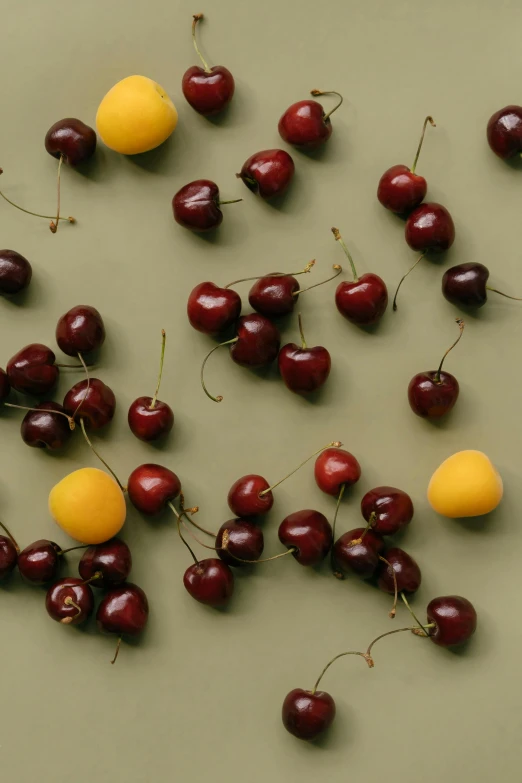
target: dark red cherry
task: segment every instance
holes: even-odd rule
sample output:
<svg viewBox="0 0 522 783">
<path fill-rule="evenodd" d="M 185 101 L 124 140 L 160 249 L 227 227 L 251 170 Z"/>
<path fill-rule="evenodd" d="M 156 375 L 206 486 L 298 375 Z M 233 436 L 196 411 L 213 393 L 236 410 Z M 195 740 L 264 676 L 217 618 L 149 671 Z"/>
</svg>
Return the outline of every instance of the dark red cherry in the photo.
<svg viewBox="0 0 522 783">
<path fill-rule="evenodd" d="M 172 203 L 174 217 L 177 223 L 186 228 L 196 232 L 205 232 L 213 229 L 221 224 L 223 217 L 220 205 L 224 204 L 237 203 L 243 199 L 220 201 L 218 185 L 210 180 L 200 179 L 187 184 L 177 192 L 173 198 Z"/>
<path fill-rule="evenodd" d="M 264 548 L 264 538 L 261 529 L 247 519 L 234 519 L 226 522 L 220 527 L 216 537 L 216 546 L 220 559 L 230 566 L 238 567 L 243 565 L 242 560 L 254 561 L 260 558 Z M 224 546 L 224 539 L 226 531 L 226 546 Z"/>
<path fill-rule="evenodd" d="M 380 486 L 366 492 L 361 502 L 361 511 L 364 518 L 368 523 L 373 514 L 373 520 L 371 529 L 368 533 L 372 532 L 381 535 L 393 535 L 405 526 L 409 524 L 413 516 L 414 510 L 412 500 L 406 492 L 390 486 Z"/>
<path fill-rule="evenodd" d="M 12 388 L 22 393 L 37 395 L 46 395 L 52 390 L 58 380 L 59 369 L 55 364 L 55 355 L 51 349 L 42 344 L 34 343 L 23 348 L 9 360 L 6 370 Z"/>
<path fill-rule="evenodd" d="M 272 273 L 258 279 L 251 288 L 249 294 L 249 303 L 254 310 L 267 317 L 278 317 L 290 314 L 293 310 L 298 299 L 296 293 L 299 289 L 299 283 L 295 276 Z"/>
<path fill-rule="evenodd" d="M 469 600 L 459 596 L 451 595 L 434 598 L 428 605 L 427 610 L 428 623 L 435 623 L 435 628 L 431 629 L 430 638 L 435 644 L 445 647 L 450 647 L 462 644 L 467 641 L 474 634 L 477 624 L 477 615 L 475 609 Z"/>
<path fill-rule="evenodd" d="M 0 403 L 4 402 L 8 397 L 10 393 L 11 387 L 8 375 L 4 370 L 0 368 Z"/>
<path fill-rule="evenodd" d="M 419 252 L 442 252 L 448 250 L 454 242 L 455 236 L 455 227 L 449 211 L 443 205 L 433 202 L 422 204 L 412 211 L 407 220 L 405 230 L 406 241 L 411 248 Z"/>
<path fill-rule="evenodd" d="M 323 514 L 317 511 L 306 509 L 289 515 L 280 524 L 278 533 L 280 541 L 289 549 L 295 549 L 292 553 L 297 562 L 304 566 L 316 565 L 324 559 L 332 547 L 332 529 L 329 522 Z"/>
<path fill-rule="evenodd" d="M 168 503 L 172 501 L 180 494 L 181 484 L 177 475 L 166 467 L 152 463 L 146 463 L 136 468 L 131 474 L 127 483 L 128 494 L 130 500 L 137 510 L 144 514 L 153 515 L 161 513 L 166 507 Z"/>
<path fill-rule="evenodd" d="M 332 127 L 330 117 L 340 106 L 343 100 L 339 93 L 331 91 L 324 92 L 312 89 L 311 94 L 315 96 L 330 94 L 337 95 L 340 99 L 338 103 L 327 115 L 319 102 L 310 99 L 297 102 L 291 105 L 280 118 L 278 125 L 279 134 L 288 143 L 301 148 L 314 149 L 325 143 L 331 137 Z"/>
<path fill-rule="evenodd" d="M 57 159 L 62 158 L 69 166 L 77 166 L 92 157 L 96 149 L 97 138 L 95 130 L 76 118 L 66 118 L 55 123 L 48 131 L 45 137 L 45 147 L 48 153 Z"/>
<path fill-rule="evenodd" d="M 114 538 L 107 542 L 87 548 L 80 559 L 78 571 L 84 581 L 92 580 L 93 587 L 105 588 L 122 584 L 129 576 L 132 566 L 132 558 L 130 550 L 126 543 L 120 539 Z"/>
<path fill-rule="evenodd" d="M 32 277 L 32 267 L 28 260 L 18 253 L 12 250 L 5 249 L 0 251 L 0 293 L 8 295 L 16 294 L 28 287 Z"/>
<path fill-rule="evenodd" d="M 240 174 L 237 175 L 251 191 L 266 199 L 282 194 L 287 188 L 293 176 L 295 168 L 293 160 L 287 152 L 279 149 L 269 149 L 254 154 L 243 164 Z"/>
<path fill-rule="evenodd" d="M 107 385 L 97 378 L 90 378 L 90 380 L 84 379 L 73 386 L 66 395 L 63 402 L 63 406 L 67 414 L 79 420 L 83 419 L 86 427 L 95 430 L 102 428 L 110 422 L 114 415 L 116 403 L 115 395 Z"/>
<path fill-rule="evenodd" d="M 40 448 L 46 448 L 51 451 L 62 449 L 68 442 L 73 434 L 67 418 L 63 415 L 65 409 L 59 404 L 52 401 L 45 401 L 36 405 L 34 410 L 28 411 L 21 424 L 21 435 L 24 442 L 31 447 Z"/>
<path fill-rule="evenodd" d="M 419 144 L 413 165 L 411 169 L 401 164 L 393 166 L 384 173 L 379 182 L 377 194 L 378 199 L 383 206 L 396 214 L 405 215 L 422 203 L 427 191 L 427 183 L 423 177 L 415 173 L 416 167 L 422 146 L 426 128 L 428 123 L 435 127 L 433 119 L 429 116 L 425 119 Z"/>
<path fill-rule="evenodd" d="M 128 415 L 128 420 L 129 426 L 134 435 L 141 440 L 148 442 L 154 441 L 170 432 L 174 423 L 174 415 L 172 410 L 167 403 L 157 400 L 153 403 L 153 397 L 144 396 L 136 399 L 129 408 Z"/>
<path fill-rule="evenodd" d="M 35 585 L 43 585 L 56 579 L 58 574 L 60 564 L 61 548 L 55 542 L 44 539 L 36 541 L 28 546 L 19 553 L 18 560 L 18 564 L 19 572 L 25 580 Z"/>
<path fill-rule="evenodd" d="M 83 354 L 99 349 L 105 340 L 105 327 L 100 313 L 93 307 L 86 305 L 79 305 L 72 308 L 59 319 L 56 329 L 56 341 L 61 350 L 69 356 L 75 356 L 79 353 Z"/>
<path fill-rule="evenodd" d="M 238 518 L 261 515 L 269 512 L 273 505 L 273 495 L 271 491 L 265 492 L 270 489 L 269 483 L 261 476 L 254 474 L 248 474 L 237 480 L 232 486 L 228 494 L 228 504 L 230 509 Z"/>
<path fill-rule="evenodd" d="M 204 67 L 194 66 L 190 67 L 185 73 L 182 80 L 182 91 L 189 104 L 199 113 L 205 116 L 212 116 L 222 111 L 229 103 L 233 96 L 235 88 L 234 78 L 229 70 L 223 66 L 209 67 L 202 55 L 197 44 L 195 34 L 197 23 L 203 18 L 203 14 L 199 13 L 193 16 L 192 36 L 195 49 Z"/>
<path fill-rule="evenodd" d="M 490 274 L 487 267 L 479 263 L 465 263 L 454 266 L 444 273 L 442 281 L 442 292 L 446 299 L 457 306 L 474 307 L 481 307 L 487 302 L 487 282 Z"/>
<path fill-rule="evenodd" d="M 356 483 L 359 479 L 361 475 L 361 469 L 359 463 L 353 455 L 345 450 L 340 448 L 327 448 L 317 458 L 315 463 L 314 474 L 317 485 L 324 492 L 330 495 L 337 496 L 343 485 L 348 487 Z"/>
<path fill-rule="evenodd" d="M 371 530 L 365 532 L 365 528 L 356 528 L 343 534 L 334 544 L 333 557 L 335 568 L 342 575 L 353 573 L 363 579 L 370 579 L 375 573 L 379 564 L 379 553 L 384 549 L 384 542 L 381 537 Z"/>
<path fill-rule="evenodd" d="M 183 583 L 188 593 L 196 600 L 203 604 L 217 608 L 225 606 L 229 602 L 234 590 L 234 576 L 228 565 L 218 558 L 209 558 L 192 565 L 184 572 Z"/>
<path fill-rule="evenodd" d="M 522 107 L 517 105 L 509 105 L 494 113 L 488 121 L 487 130 L 487 137 L 489 145 L 492 150 L 496 155 L 505 160 L 513 157 L 522 153 Z"/>
<path fill-rule="evenodd" d="M 343 281 L 338 285 L 335 296 L 336 307 L 342 315 L 354 324 L 362 326 L 374 325 L 381 319 L 387 307 L 388 301 L 388 294 L 386 284 L 377 274 L 367 273 L 359 277 L 352 257 L 338 229 L 333 226 L 332 233 L 341 246 L 350 264 L 353 276 L 353 281 Z"/>
<path fill-rule="evenodd" d="M 99 605 L 96 616 L 97 624 L 100 631 L 121 636 L 135 637 L 143 631 L 147 623 L 149 612 L 149 605 L 145 592 L 135 584 L 128 582 L 121 585 L 111 587 Z"/>
<path fill-rule="evenodd" d="M 259 368 L 271 364 L 277 357 L 280 346 L 280 333 L 276 326 L 268 319 L 261 315 L 255 313 L 239 318 L 237 326 L 237 340 L 230 348 L 231 357 L 239 365 L 251 368 Z"/>
<path fill-rule="evenodd" d="M 378 585 L 381 590 L 390 594 L 394 594 L 395 590 L 393 577 L 391 569 L 395 571 L 398 592 L 413 593 L 417 591 L 421 583 L 421 572 L 419 567 L 415 560 L 403 550 L 397 547 L 388 549 L 383 555 L 390 565 L 381 561 L 379 569 L 377 574 L 378 578 Z"/>
<path fill-rule="evenodd" d="M 8 536 L 0 535 L 0 581 L 4 580 L 12 573 L 16 566 L 18 558 L 18 552 L 17 547 L 13 539 Z"/>
<path fill-rule="evenodd" d="M 48 614 L 53 619 L 63 624 L 78 625 L 86 621 L 92 613 L 94 606 L 94 598 L 91 588 L 80 579 L 72 577 L 68 577 L 58 581 L 50 587 L 47 593 L 45 603 Z"/>
<path fill-rule="evenodd" d="M 282 709 L 282 720 L 287 731 L 302 740 L 314 740 L 330 727 L 335 717 L 336 711 L 335 703 L 331 695 L 323 691 L 312 692 L 297 688 L 288 693 L 284 701 Z"/>
<path fill-rule="evenodd" d="M 281 348 L 278 358 L 278 365 L 281 376 L 287 388 L 292 391 L 299 394 L 307 394 L 315 391 L 322 387 L 328 378 L 331 367 L 331 358 L 327 349 L 322 346 L 308 347 L 303 338 L 301 347 L 293 343 L 289 343 Z"/>
<path fill-rule="evenodd" d="M 202 333 L 212 336 L 216 336 L 230 328 L 237 320 L 241 313 L 241 299 L 237 292 L 229 288 L 219 287 L 211 282 L 203 282 L 194 288 L 189 297 L 187 307 L 187 313 L 191 326 Z"/>
</svg>

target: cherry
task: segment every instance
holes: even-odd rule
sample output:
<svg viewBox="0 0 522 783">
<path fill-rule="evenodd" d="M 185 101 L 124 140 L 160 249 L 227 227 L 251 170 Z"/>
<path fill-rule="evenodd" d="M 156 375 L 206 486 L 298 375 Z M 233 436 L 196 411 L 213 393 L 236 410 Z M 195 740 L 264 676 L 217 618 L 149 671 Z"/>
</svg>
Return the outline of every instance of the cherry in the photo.
<svg viewBox="0 0 522 783">
<path fill-rule="evenodd" d="M 0 535 L 0 581 L 6 579 L 13 571 L 17 564 L 19 549 L 18 544 L 4 524 L 0 522 L 0 527 L 5 531 L 6 535 Z"/>
<path fill-rule="evenodd" d="M 96 617 L 98 629 L 102 632 L 119 635 L 116 651 L 111 663 L 115 663 L 123 636 L 137 637 L 143 631 L 147 623 L 149 611 L 149 605 L 145 592 L 138 586 L 130 582 L 111 587 L 98 606 Z"/>
<path fill-rule="evenodd" d="M 287 152 L 279 149 L 270 149 L 256 153 L 247 159 L 237 177 L 241 179 L 250 190 L 264 199 L 269 199 L 284 192 L 287 188 L 294 174 L 295 166 L 292 158 Z"/>
<path fill-rule="evenodd" d="M 208 353 L 203 362 L 201 369 L 201 384 L 206 395 L 215 402 L 222 402 L 222 396 L 214 397 L 207 390 L 203 379 L 205 365 L 212 353 L 220 347 L 230 345 L 230 356 L 239 365 L 250 368 L 259 368 L 267 366 L 272 363 L 278 354 L 280 346 L 280 333 L 276 326 L 268 319 L 261 315 L 256 313 L 240 317 L 237 323 L 237 337 L 216 346 Z"/>
<path fill-rule="evenodd" d="M 292 553 L 297 562 L 304 566 L 317 565 L 325 558 L 332 546 L 332 528 L 324 515 L 318 511 L 307 509 L 290 514 L 281 523 L 278 531 L 279 539 Z"/>
<path fill-rule="evenodd" d="M 173 198 L 172 205 L 174 218 L 179 225 L 196 232 L 204 232 L 209 231 L 217 227 L 222 223 L 223 217 L 220 207 L 225 204 L 238 203 L 241 199 L 222 201 L 219 197 L 219 188 L 215 182 L 204 179 L 200 179 L 189 183 L 180 189 Z"/>
<path fill-rule="evenodd" d="M 132 472 L 128 480 L 127 486 L 129 498 L 137 510 L 146 515 L 156 515 L 163 511 L 169 503 L 173 501 L 180 494 L 181 484 L 177 475 L 166 467 L 152 463 L 147 463 L 139 466 Z"/>
<path fill-rule="evenodd" d="M 264 538 L 261 529 L 247 519 L 235 519 L 225 522 L 220 528 L 216 537 L 216 549 L 221 560 L 230 566 L 243 566 L 242 561 L 255 561 L 260 558 L 264 548 Z"/>
<path fill-rule="evenodd" d="M 129 576 L 132 566 L 132 558 L 130 550 L 126 543 L 120 539 L 114 538 L 107 542 L 87 548 L 80 559 L 78 570 L 82 579 L 86 581 L 92 581 L 93 586 L 104 588 L 122 584 Z"/>
<path fill-rule="evenodd" d="M 452 303 L 458 306 L 473 307 L 479 308 L 487 302 L 487 292 L 490 291 L 512 300 L 521 301 L 521 298 L 509 295 L 487 285 L 490 273 L 487 267 L 479 263 L 464 263 L 448 269 L 444 274 L 442 281 L 442 291 L 445 298 Z"/>
<path fill-rule="evenodd" d="M 342 272 L 342 267 L 337 264 L 333 266 L 335 274 L 325 280 L 307 287 L 300 289 L 299 284 L 295 277 L 309 272 L 315 263 L 315 260 L 311 260 L 302 271 L 290 274 L 284 273 L 272 273 L 257 279 L 249 293 L 249 304 L 259 313 L 268 317 L 278 317 L 288 315 L 292 313 L 300 295 L 334 279 Z"/>
<path fill-rule="evenodd" d="M 336 714 L 335 702 L 329 693 L 322 691 L 308 691 L 297 688 L 288 693 L 283 703 L 282 712 L 283 724 L 289 733 L 302 740 L 314 740 L 331 726 Z"/>
<path fill-rule="evenodd" d="M 237 292 L 227 287 L 222 288 L 211 282 L 203 282 L 194 288 L 189 297 L 187 307 L 187 314 L 191 325 L 194 329 L 210 336 L 216 336 L 230 328 L 239 318 L 241 311 L 241 299 Z"/>
<path fill-rule="evenodd" d="M 9 360 L 6 370 L 12 388 L 24 394 L 45 395 L 51 391 L 57 382 L 59 370 L 55 363 L 55 355 L 51 349 L 42 344 L 34 343 L 23 348 Z"/>
<path fill-rule="evenodd" d="M 52 541 L 45 539 L 40 539 L 24 548 L 19 554 L 18 559 L 18 564 L 19 572 L 25 580 L 35 585 L 42 585 L 52 581 L 57 577 L 60 564 L 60 558 L 62 551 L 59 545 Z"/>
<path fill-rule="evenodd" d="M 47 593 L 45 603 L 48 614 L 53 619 L 63 624 L 78 625 L 86 621 L 92 613 L 94 606 L 94 597 L 90 586 L 80 579 L 72 577 L 67 577 L 58 581 L 50 587 Z"/>
<path fill-rule="evenodd" d="M 96 431 L 108 424 L 112 419 L 114 415 L 116 402 L 114 394 L 108 386 L 97 378 L 89 378 L 76 383 L 66 394 L 63 403 L 64 411 L 71 417 L 78 416 L 85 426 Z"/>
<path fill-rule="evenodd" d="M 0 251 L 0 293 L 9 295 L 18 293 L 28 287 L 32 277 L 32 267 L 28 260 L 18 253 L 12 250 L 5 249 Z"/>
<path fill-rule="evenodd" d="M 353 281 L 343 281 L 338 285 L 335 296 L 335 300 L 338 311 L 348 320 L 357 325 L 366 326 L 376 324 L 382 317 L 387 307 L 388 301 L 388 294 L 386 284 L 377 274 L 367 273 L 358 278 L 354 262 L 348 249 L 338 229 L 334 227 L 332 233 L 343 249 L 350 263 L 354 279 Z"/>
<path fill-rule="evenodd" d="M 70 223 L 76 223 L 75 218 L 70 216 L 66 218 L 59 215 L 60 204 L 59 206 L 60 196 L 59 197 L 60 188 L 60 175 L 61 161 L 60 159 L 58 170 L 58 204 L 57 215 L 53 217 L 51 216 L 33 212 L 22 207 L 11 200 L 0 190 L 0 196 L 8 203 L 12 206 L 25 213 L 34 216 L 51 221 L 49 227 L 52 233 L 56 233 L 58 224 L 60 220 L 65 220 Z M 3 169 L 0 167 L 0 175 L 3 174 Z"/>
<path fill-rule="evenodd" d="M 3 403 L 8 397 L 10 393 L 11 387 L 8 375 L 4 370 L 0 368 L 0 403 Z"/>
<path fill-rule="evenodd" d="M 399 592 L 413 593 L 417 591 L 421 583 L 421 574 L 419 566 L 414 559 L 403 550 L 397 547 L 389 548 L 385 553 L 385 560 L 388 562 L 381 562 L 377 575 L 379 588 L 383 591 L 392 594 L 397 590 Z M 393 576 L 392 569 L 395 573 L 396 585 Z"/>
<path fill-rule="evenodd" d="M 235 88 L 234 78 L 229 70 L 223 66 L 215 66 L 210 68 L 199 50 L 195 36 L 197 23 L 203 18 L 203 13 L 193 15 L 192 36 L 194 47 L 204 67 L 194 66 L 190 67 L 185 73 L 182 80 L 182 90 L 187 101 L 197 112 L 205 116 L 215 115 L 224 109 L 230 102 L 233 96 Z"/>
<path fill-rule="evenodd" d="M 455 236 L 455 227 L 449 211 L 443 205 L 433 202 L 428 202 L 420 205 L 410 214 L 406 223 L 405 232 L 406 241 L 411 248 L 419 252 L 443 252 L 448 250 L 454 242 Z"/>
<path fill-rule="evenodd" d="M 332 447 L 324 450 L 317 458 L 315 463 L 314 474 L 317 485 L 324 492 L 330 495 L 338 496 L 342 488 L 351 486 L 359 480 L 361 473 L 361 469 L 359 463 L 353 455 L 345 450 L 337 447 Z"/>
<path fill-rule="evenodd" d="M 72 434 L 72 430 L 63 407 L 57 403 L 50 400 L 37 404 L 34 409 L 28 411 L 21 424 L 21 435 L 24 442 L 31 447 L 40 448 L 45 448 L 51 451 L 62 449 L 68 442 Z"/>
<path fill-rule="evenodd" d="M 474 634 L 477 624 L 477 615 L 475 609 L 469 600 L 460 596 L 451 595 L 434 598 L 428 605 L 427 610 L 428 622 L 435 624 L 430 633 L 430 639 L 439 646 L 448 647 L 464 644 Z"/>
<path fill-rule="evenodd" d="M 174 415 L 169 405 L 157 399 L 162 377 L 166 338 L 166 333 L 162 329 L 162 342 L 160 364 L 158 379 L 154 397 L 143 396 L 136 399 L 131 405 L 128 412 L 128 423 L 131 430 L 137 438 L 146 442 L 154 441 L 170 432 L 174 423 Z"/>
<path fill-rule="evenodd" d="M 73 167 L 85 162 L 92 157 L 96 149 L 97 139 L 95 130 L 76 118 L 66 118 L 55 123 L 48 131 L 45 137 L 45 147 L 47 152 L 58 160 L 62 158 L 64 162 Z"/>
<path fill-rule="evenodd" d="M 424 121 L 422 132 L 415 158 L 411 169 L 402 164 L 392 166 L 382 176 L 379 182 L 377 193 L 378 199 L 383 206 L 393 212 L 402 215 L 407 214 L 421 203 L 426 195 L 427 187 L 426 179 L 415 172 L 423 142 L 426 129 L 428 123 L 435 127 L 432 116 L 427 116 Z"/>
<path fill-rule="evenodd" d="M 384 541 L 375 533 L 371 530 L 365 530 L 365 528 L 356 528 L 345 533 L 336 541 L 333 550 L 333 568 L 335 575 L 341 578 L 346 574 L 353 573 L 365 580 L 373 577 L 380 562 L 379 554 L 384 549 Z"/>
<path fill-rule="evenodd" d="M 337 95 L 340 101 L 326 115 L 322 106 L 319 102 L 310 99 L 297 102 L 291 105 L 280 118 L 278 125 L 279 134 L 286 142 L 295 146 L 307 149 L 315 149 L 325 143 L 332 135 L 331 115 L 341 106 L 343 99 L 339 93 L 334 91 L 321 91 L 313 89 L 310 94 L 314 96 L 329 95 Z"/>
<path fill-rule="evenodd" d="M 487 137 L 489 145 L 493 152 L 502 159 L 506 160 L 522 153 L 522 106 L 510 105 L 494 113 L 488 121 L 487 130 Z"/>
<path fill-rule="evenodd" d="M 390 486 L 380 486 L 366 492 L 361 502 L 361 511 L 364 518 L 368 523 L 372 519 L 371 529 L 365 536 L 365 541 L 369 532 L 380 535 L 392 535 L 396 533 L 402 528 L 410 523 L 414 512 L 412 500 L 406 492 Z"/>
<path fill-rule="evenodd" d="M 327 349 L 322 346 L 308 348 L 304 336 L 301 315 L 299 313 L 299 328 L 301 336 L 301 347 L 293 343 L 288 343 L 281 348 L 278 358 L 278 367 L 284 382 L 288 389 L 299 394 L 306 394 L 315 391 L 324 385 L 329 375 L 331 366 L 331 358 Z"/>
<path fill-rule="evenodd" d="M 105 341 L 105 328 L 101 315 L 94 307 L 86 305 L 79 305 L 72 308 L 59 319 L 56 329 L 56 340 L 60 349 L 69 356 L 74 356 L 98 350 Z"/>
<path fill-rule="evenodd" d="M 183 583 L 188 593 L 196 600 L 203 604 L 217 608 L 225 606 L 229 602 L 234 590 L 234 576 L 228 565 L 220 559 L 210 558 L 195 562 L 184 572 Z"/>
<path fill-rule="evenodd" d="M 455 319 L 460 331 L 457 339 L 444 355 L 436 371 L 428 371 L 415 375 L 411 380 L 408 387 L 408 399 L 413 412 L 424 418 L 439 418 L 445 415 L 454 407 L 459 395 L 459 385 L 457 379 L 452 375 L 442 371 L 444 360 L 451 350 L 455 347 L 462 337 L 464 326 L 462 319 Z"/>
</svg>

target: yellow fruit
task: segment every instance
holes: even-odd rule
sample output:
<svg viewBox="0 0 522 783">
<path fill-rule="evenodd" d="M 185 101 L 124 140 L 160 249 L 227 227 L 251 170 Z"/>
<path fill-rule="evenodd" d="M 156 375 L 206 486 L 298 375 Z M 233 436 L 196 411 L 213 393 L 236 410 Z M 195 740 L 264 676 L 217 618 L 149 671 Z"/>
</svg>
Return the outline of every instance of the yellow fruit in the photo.
<svg viewBox="0 0 522 783">
<path fill-rule="evenodd" d="M 172 133 L 177 125 L 178 115 L 173 102 L 160 85 L 147 77 L 135 75 L 126 78 L 115 84 L 102 100 L 97 111 L 96 122 L 98 132 L 105 145 L 121 154 L 132 155 L 149 151 L 163 143 Z"/>
<path fill-rule="evenodd" d="M 84 544 L 96 544 L 104 542 L 117 534 L 125 522 L 126 512 L 126 505 L 123 493 L 113 478 L 103 471 L 95 468 L 82 468 L 71 473 L 54 486 L 49 495 L 49 511 L 59 526 L 74 539 Z"/>
<path fill-rule="evenodd" d="M 487 456 L 482 452 L 474 450 L 465 450 L 454 454 L 443 462 L 432 476 L 428 488 L 428 500 L 434 510 L 443 516 L 454 518 L 477 516 L 487 514 L 497 507 L 503 497 L 503 483 L 499 474 Z"/>
</svg>

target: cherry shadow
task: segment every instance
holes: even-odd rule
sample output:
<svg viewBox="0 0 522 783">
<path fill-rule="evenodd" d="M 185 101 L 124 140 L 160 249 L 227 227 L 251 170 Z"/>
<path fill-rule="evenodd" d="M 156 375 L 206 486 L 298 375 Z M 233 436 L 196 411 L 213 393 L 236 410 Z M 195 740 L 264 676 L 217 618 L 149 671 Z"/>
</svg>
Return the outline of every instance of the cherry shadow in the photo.
<svg viewBox="0 0 522 783">
<path fill-rule="evenodd" d="M 522 157 L 518 154 L 513 157 L 509 159 L 505 160 L 498 159 L 499 165 L 507 165 L 511 169 L 519 171 L 522 171 Z"/>
<path fill-rule="evenodd" d="M 96 150 L 93 156 L 88 160 L 76 166 L 75 171 L 80 175 L 95 182 L 105 181 L 108 177 L 109 169 L 108 149 L 98 142 Z"/>
<path fill-rule="evenodd" d="M 160 172 L 165 173 L 168 169 L 167 165 L 173 157 L 176 152 L 176 146 L 177 144 L 174 133 L 159 146 L 148 152 L 123 156 L 132 164 L 151 173 L 156 173 Z"/>
<path fill-rule="evenodd" d="M 301 743 L 303 747 L 302 752 L 307 753 L 312 753 L 320 751 L 331 751 L 335 749 L 341 749 L 345 750 L 348 745 L 354 745 L 357 739 L 356 733 L 353 731 L 353 727 L 357 725 L 356 712 L 354 708 L 343 702 L 340 710 L 338 710 L 337 716 L 330 728 L 313 741 Z M 336 704 L 339 705 L 339 699 L 336 697 Z"/>
</svg>

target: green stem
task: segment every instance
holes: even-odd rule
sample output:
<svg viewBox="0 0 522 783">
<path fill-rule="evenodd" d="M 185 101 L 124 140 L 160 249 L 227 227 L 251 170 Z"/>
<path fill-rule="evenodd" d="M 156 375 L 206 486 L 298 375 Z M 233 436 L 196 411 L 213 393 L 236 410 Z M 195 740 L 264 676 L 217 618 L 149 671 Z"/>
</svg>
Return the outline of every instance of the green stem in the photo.
<svg viewBox="0 0 522 783">
<path fill-rule="evenodd" d="M 229 200 L 222 200 L 218 201 L 218 206 L 232 204 L 241 202 L 244 199 L 240 198 L 237 198 L 239 199 Z"/>
<path fill-rule="evenodd" d="M 358 277 L 355 265 L 352 257 L 338 229 L 333 226 L 331 230 L 335 238 L 337 242 L 338 241 L 342 248 L 349 261 L 354 279 L 354 283 L 358 281 Z"/>
<path fill-rule="evenodd" d="M 424 138 L 426 129 L 428 122 L 434 127 L 436 127 L 436 124 L 431 116 L 427 116 L 424 121 L 423 127 L 419 143 L 413 165 L 410 172 L 415 173 L 416 166 L 418 161 Z"/>
<path fill-rule="evenodd" d="M 293 292 L 292 296 L 297 296 L 312 289 L 320 286 L 337 278 L 342 271 L 342 267 L 336 263 L 333 267 L 334 271 L 335 269 L 335 274 L 324 280 L 303 289 L 299 289 Z"/>
<path fill-rule="evenodd" d="M 393 310 L 396 311 L 397 309 L 397 302 L 396 304 L 398 294 L 403 282 L 406 278 L 415 268 L 419 263 L 426 255 L 426 251 L 424 251 L 410 268 L 401 279 L 396 289 L 393 301 Z"/>
<path fill-rule="evenodd" d="M 192 549 L 188 543 L 183 536 L 181 530 L 181 517 L 172 502 L 168 501 L 168 505 L 175 515 L 176 516 L 177 526 L 178 535 L 189 551 L 196 565 L 199 565 L 199 561 L 196 556 Z"/>
<path fill-rule="evenodd" d="M 84 437 L 88 445 L 95 455 L 111 474 L 120 488 L 124 494 L 126 490 L 115 473 L 105 460 L 101 457 L 92 444 L 87 434 L 83 417 L 80 417 L 80 424 L 82 431 Z"/>
<path fill-rule="evenodd" d="M 206 387 L 204 379 L 204 369 L 207 362 L 211 355 L 219 348 L 224 346 L 231 345 L 237 342 L 239 338 L 237 337 L 219 344 L 214 347 L 206 356 L 202 364 L 200 373 L 200 377 L 201 383 L 203 390 L 208 397 L 215 402 L 221 402 L 223 398 L 221 395 L 215 397 L 209 393 Z"/>
<path fill-rule="evenodd" d="M 440 384 L 440 377 L 443 364 L 445 359 L 452 349 L 457 345 L 461 338 L 463 333 L 464 327 L 464 321 L 457 317 L 456 322 L 459 327 L 459 336 L 452 345 L 445 353 L 442 358 L 436 373 L 434 381 L 436 384 Z"/>
<path fill-rule="evenodd" d="M 40 408 L 36 408 L 9 403 L 5 402 L 4 405 L 11 408 L 34 412 L 39 412 L 52 414 L 56 414 L 60 415 L 64 417 L 68 420 L 69 426 L 72 431 L 75 429 L 75 424 L 74 419 L 63 411 L 59 411 L 48 409 Z"/>
<path fill-rule="evenodd" d="M 332 545 L 331 549 L 330 562 L 332 573 L 339 579 L 343 579 L 344 577 L 342 573 L 336 568 L 335 561 L 334 549 L 335 543 L 335 533 L 337 518 L 341 502 L 346 488 L 346 484 L 342 483 L 337 499 L 332 525 Z"/>
<path fill-rule="evenodd" d="M 315 96 L 330 95 L 335 95 L 339 97 L 339 102 L 327 113 L 323 115 L 323 121 L 327 121 L 332 114 L 340 107 L 343 102 L 343 97 L 339 92 L 335 91 L 322 91 L 314 89 L 315 90 L 311 90 L 311 95 Z"/>
<path fill-rule="evenodd" d="M 401 591 L 401 598 L 406 607 L 415 621 L 421 629 L 425 632 L 426 636 L 430 636 L 426 629 L 434 626 L 434 624 L 424 626 L 418 619 L 405 596 L 404 592 Z"/>
<path fill-rule="evenodd" d="M 307 349 L 307 345 L 305 340 L 303 328 L 301 312 L 298 315 L 298 323 L 299 329 L 302 345 L 302 349 L 305 350 Z"/>
<path fill-rule="evenodd" d="M 342 442 L 336 441 L 328 444 L 322 447 L 309 456 L 294 469 L 280 480 L 266 489 L 261 491 L 258 496 L 262 496 L 269 493 L 286 480 L 294 474 L 309 461 L 320 453 L 326 449 L 332 447 L 339 448 L 342 446 Z"/>
<path fill-rule="evenodd" d="M 199 57 L 204 67 L 205 73 L 211 73 L 211 69 L 204 58 L 198 46 L 196 38 L 196 27 L 199 21 L 203 19 L 203 15 L 204 14 L 201 13 L 193 15 L 192 31 L 192 35 L 193 43 L 195 50 Z"/>
<path fill-rule="evenodd" d="M 163 370 L 164 360 L 166 341 L 166 333 L 163 328 L 161 331 L 162 340 L 159 371 L 157 384 L 155 392 L 149 408 L 151 411 L 155 407 L 161 383 Z"/>
<path fill-rule="evenodd" d="M 20 548 L 16 540 L 10 531 L 4 523 L 0 521 L 0 528 L 2 528 L 9 538 L 10 539 L 18 554 L 20 553 Z"/>
<path fill-rule="evenodd" d="M 57 179 L 57 212 L 55 220 L 50 222 L 50 229 L 52 233 L 57 233 L 60 217 L 61 195 L 61 169 L 64 157 L 61 154 L 58 162 Z"/>
<path fill-rule="evenodd" d="M 311 692 L 313 696 L 316 692 L 318 687 L 323 677 L 332 664 L 340 658 L 349 655 L 357 655 L 363 657 L 370 667 L 371 669 L 368 659 L 367 654 L 359 651 L 347 651 L 337 655 L 329 661 L 322 671 L 317 680 Z"/>
<path fill-rule="evenodd" d="M 308 262 L 305 268 L 297 272 L 286 273 L 275 273 L 266 275 L 250 277 L 236 280 L 226 285 L 225 289 L 229 288 L 240 283 L 255 280 L 260 280 L 266 277 L 279 277 L 296 276 L 310 272 L 315 263 L 315 259 Z"/>
<path fill-rule="evenodd" d="M 509 295 L 506 294 L 500 291 L 489 286 L 486 286 L 486 289 L 497 294 L 509 299 L 517 301 L 522 301 L 522 298 Z"/>
</svg>

